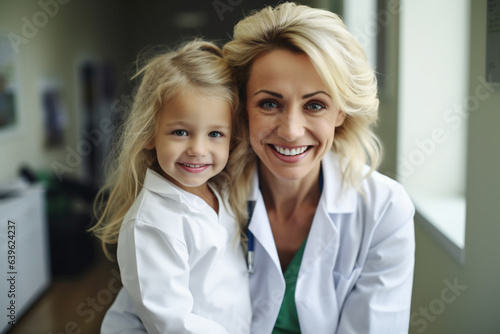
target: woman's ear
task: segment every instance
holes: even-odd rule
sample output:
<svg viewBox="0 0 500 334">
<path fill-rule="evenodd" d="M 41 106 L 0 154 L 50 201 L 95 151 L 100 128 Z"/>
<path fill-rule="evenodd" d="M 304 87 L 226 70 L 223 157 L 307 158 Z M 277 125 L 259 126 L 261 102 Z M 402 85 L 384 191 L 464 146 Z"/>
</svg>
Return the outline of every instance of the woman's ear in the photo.
<svg viewBox="0 0 500 334">
<path fill-rule="evenodd" d="M 334 126 L 338 127 L 342 125 L 344 121 L 346 116 L 344 112 L 341 110 L 339 110 L 339 112 L 337 116 L 336 123 L 336 125 Z"/>
<path fill-rule="evenodd" d="M 152 140 L 148 143 L 147 144 L 145 147 L 145 149 L 151 150 L 155 148 L 155 143 L 154 139 L 155 138 L 151 139 Z"/>
</svg>

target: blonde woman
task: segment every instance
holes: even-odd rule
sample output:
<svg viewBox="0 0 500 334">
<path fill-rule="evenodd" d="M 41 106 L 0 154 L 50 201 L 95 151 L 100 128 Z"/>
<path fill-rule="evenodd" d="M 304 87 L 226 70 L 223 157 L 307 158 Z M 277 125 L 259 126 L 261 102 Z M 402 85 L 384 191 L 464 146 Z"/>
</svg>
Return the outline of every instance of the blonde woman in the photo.
<svg viewBox="0 0 500 334">
<path fill-rule="evenodd" d="M 285 2 L 275 8 L 268 7 L 242 20 L 235 26 L 233 39 L 223 47 L 224 55 L 233 67 L 240 87 L 241 106 L 239 120 L 248 125 L 245 147 L 251 146 L 255 154 L 236 157 L 234 169 L 242 186 L 234 188 L 244 192 L 236 195 L 255 202 L 248 228 L 249 238 L 254 238 L 254 273 L 249 276 L 253 312 L 252 333 L 408 333 L 414 261 L 413 205 L 406 193 L 399 184 L 375 171 L 381 156 L 379 141 L 371 130 L 377 120 L 378 106 L 376 79 L 361 46 L 347 30 L 340 18 L 331 12 Z"/>
<path fill-rule="evenodd" d="M 251 315 L 247 273 L 242 249 L 239 242 L 239 229 L 224 196 L 228 181 L 225 167 L 229 156 L 234 114 L 238 99 L 232 74 L 219 49 L 209 42 L 193 41 L 176 50 L 159 55 L 148 62 L 138 73 L 142 78 L 133 106 L 121 134 L 121 140 L 108 184 L 104 189 L 110 192 L 93 232 L 103 240 L 104 245 L 118 242 L 117 257 L 124 288 L 122 292 L 128 295 L 141 324 L 148 333 L 234 333 L 238 330 L 248 328 Z M 103 327 L 103 332 L 122 332 L 119 326 Z"/>
<path fill-rule="evenodd" d="M 244 130 L 228 167 L 235 183 L 230 197 L 243 204 L 235 206 L 238 216 L 242 217 L 249 213 L 247 230 L 252 310 L 251 334 L 276 333 L 361 333 L 408 333 L 415 249 L 413 223 L 414 207 L 402 186 L 376 171 L 381 155 L 380 144 L 372 129 L 378 118 L 377 84 L 374 74 L 360 45 L 348 31 L 339 17 L 328 11 L 285 2 L 276 7 L 267 7 L 241 20 L 235 27 L 233 39 L 224 46 L 223 53 L 234 69 L 239 86 L 241 104 L 238 119 Z M 119 298 L 122 314 L 127 314 L 126 298 Z"/>
</svg>

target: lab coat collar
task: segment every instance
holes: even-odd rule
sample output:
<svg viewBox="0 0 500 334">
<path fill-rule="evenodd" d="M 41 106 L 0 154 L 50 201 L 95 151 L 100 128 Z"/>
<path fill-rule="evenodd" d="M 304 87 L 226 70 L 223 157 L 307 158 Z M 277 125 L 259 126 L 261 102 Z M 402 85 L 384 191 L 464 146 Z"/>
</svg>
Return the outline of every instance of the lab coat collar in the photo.
<svg viewBox="0 0 500 334">
<path fill-rule="evenodd" d="M 180 188 L 153 170 L 148 168 L 146 174 L 143 187 L 154 193 L 166 198 L 170 198 L 180 203 L 185 204 L 188 210 L 195 213 L 206 213 L 208 208 L 214 210 L 202 199 L 198 196 L 190 193 Z M 214 190 L 214 192 L 221 206 L 222 204 L 218 192 Z"/>
<path fill-rule="evenodd" d="M 326 154 L 322 160 L 323 188 L 322 200 L 324 200 L 327 212 L 332 214 L 341 213 L 353 213 L 356 209 L 357 198 L 359 194 L 355 188 L 352 187 L 342 190 L 342 182 L 343 178 L 342 171 L 344 169 L 344 165 L 340 160 L 337 154 L 331 151 Z M 250 201 L 259 202 L 262 196 L 259 186 L 257 163 L 255 166 L 252 180 L 251 191 L 249 198 Z"/>
<path fill-rule="evenodd" d="M 306 248 L 304 256 L 306 255 L 312 259 L 317 259 L 326 249 L 326 247 L 334 238 L 337 233 L 335 226 L 331 219 L 331 214 L 350 213 L 356 211 L 356 202 L 358 194 L 357 189 L 351 188 L 342 191 L 342 180 L 341 163 L 337 155 L 333 152 L 328 152 L 322 160 L 323 183 L 323 190 L 315 217 L 313 221 L 330 222 L 326 224 L 313 223 L 308 239 L 314 240 L 320 242 L 322 248 L 318 249 L 310 245 Z M 251 183 L 251 192 L 249 195 L 249 200 L 255 203 L 252 217 L 249 223 L 248 228 L 270 256 L 275 265 L 277 270 L 281 272 L 281 268 L 279 258 L 274 241 L 265 206 L 259 185 L 258 171 L 255 164 L 254 172 Z M 300 270 L 307 270 L 307 266 Z"/>
<path fill-rule="evenodd" d="M 345 165 L 340 160 L 338 155 L 333 152 L 328 152 L 322 160 L 322 168 L 324 181 L 322 198 L 325 202 L 327 212 L 332 214 L 341 213 L 351 213 L 356 210 L 356 206 L 358 191 L 352 187 L 342 190 L 342 182 L 343 178 L 342 171 Z"/>
</svg>

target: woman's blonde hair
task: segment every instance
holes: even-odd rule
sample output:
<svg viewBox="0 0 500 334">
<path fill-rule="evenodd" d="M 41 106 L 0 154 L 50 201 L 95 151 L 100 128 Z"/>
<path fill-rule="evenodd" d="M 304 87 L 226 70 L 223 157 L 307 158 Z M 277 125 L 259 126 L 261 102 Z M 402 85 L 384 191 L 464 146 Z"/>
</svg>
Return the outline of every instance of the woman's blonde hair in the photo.
<svg viewBox="0 0 500 334">
<path fill-rule="evenodd" d="M 223 47 L 223 53 L 233 68 L 239 85 L 240 105 L 238 118 L 245 132 L 240 135 L 239 144 L 235 151 L 235 158 L 229 167 L 237 185 L 233 189 L 234 193 L 231 197 L 237 198 L 240 203 L 245 203 L 248 193 L 250 180 L 257 157 L 251 150 L 248 132 L 248 118 L 246 112 L 246 87 L 254 60 L 259 56 L 277 49 L 281 49 L 307 54 L 322 79 L 329 89 L 337 108 L 346 115 L 342 125 L 336 129 L 332 150 L 338 153 L 343 161 L 343 187 L 353 186 L 359 189 L 360 181 L 378 167 L 381 157 L 381 144 L 372 129 L 378 118 L 377 84 L 375 75 L 359 42 L 349 33 L 341 19 L 335 14 L 326 10 L 290 3 L 283 3 L 274 7 L 269 6 L 243 19 L 235 26 L 233 39 Z M 370 165 L 369 173 L 364 175 L 362 170 L 366 163 Z M 242 204 L 239 214 L 245 216 L 246 205 Z"/>
<path fill-rule="evenodd" d="M 148 167 L 159 171 L 155 148 L 151 150 L 146 148 L 154 139 L 162 106 L 188 87 L 196 88 L 201 94 L 220 97 L 230 105 L 234 122 L 238 99 L 236 84 L 231 70 L 218 47 L 214 43 L 198 40 L 186 43 L 176 50 L 159 54 L 148 60 L 144 66 L 140 68 L 133 78 L 141 77 L 141 82 L 135 95 L 132 107 L 124 123 L 119 129 L 119 139 L 108 162 L 108 173 L 106 182 L 100 191 L 94 204 L 94 210 L 98 220 L 96 225 L 90 229 L 102 242 L 103 249 L 108 258 L 112 257 L 106 245 L 117 243 L 122 220 L 141 190 Z M 209 181 L 220 191 L 229 184 L 229 174 L 225 170 Z"/>
</svg>

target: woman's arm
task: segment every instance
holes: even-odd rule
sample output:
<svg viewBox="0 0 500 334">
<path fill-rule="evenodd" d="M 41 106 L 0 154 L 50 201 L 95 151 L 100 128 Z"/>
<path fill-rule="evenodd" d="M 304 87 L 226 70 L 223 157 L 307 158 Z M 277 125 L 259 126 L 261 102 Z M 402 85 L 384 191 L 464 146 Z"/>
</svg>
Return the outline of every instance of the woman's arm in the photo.
<svg viewBox="0 0 500 334">
<path fill-rule="evenodd" d="M 414 214 L 414 207 L 409 197 L 400 185 L 396 184 L 395 190 L 389 203 L 384 209 L 374 229 L 366 260 L 359 278 L 346 300 L 341 313 L 337 334 L 358 333 L 382 333 L 386 334 L 397 333 L 408 333 L 414 265 L 414 254 L 415 248 L 413 218 Z"/>
</svg>

